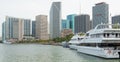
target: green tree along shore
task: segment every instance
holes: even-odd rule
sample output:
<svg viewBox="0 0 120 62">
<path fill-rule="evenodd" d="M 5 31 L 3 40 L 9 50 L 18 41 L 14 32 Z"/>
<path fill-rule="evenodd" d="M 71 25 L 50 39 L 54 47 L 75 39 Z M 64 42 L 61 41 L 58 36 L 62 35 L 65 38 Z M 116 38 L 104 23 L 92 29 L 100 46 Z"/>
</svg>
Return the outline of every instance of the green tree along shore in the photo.
<svg viewBox="0 0 120 62">
<path fill-rule="evenodd" d="M 47 40 L 26 40 L 18 41 L 15 43 L 36 43 L 45 44 L 49 44 L 60 43 L 64 41 L 68 41 L 67 42 L 72 38 L 73 34 L 69 34 L 71 35 L 67 35 L 66 37 L 58 37 L 53 39 Z"/>
<path fill-rule="evenodd" d="M 73 36 L 73 34 L 69 34 L 71 35 L 67 35 L 66 37 L 59 37 L 61 38 L 58 37 L 53 39 L 53 41 L 58 42 L 68 41 L 66 42 L 70 41 L 70 40 Z"/>
</svg>

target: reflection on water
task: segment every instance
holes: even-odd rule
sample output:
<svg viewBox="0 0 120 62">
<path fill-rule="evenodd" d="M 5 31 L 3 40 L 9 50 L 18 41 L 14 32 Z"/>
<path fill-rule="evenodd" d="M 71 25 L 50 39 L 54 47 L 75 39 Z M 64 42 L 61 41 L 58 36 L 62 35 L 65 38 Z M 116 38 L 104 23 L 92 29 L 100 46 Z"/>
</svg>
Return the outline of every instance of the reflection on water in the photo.
<svg viewBox="0 0 120 62">
<path fill-rule="evenodd" d="M 76 52 L 78 51 L 71 50 L 67 48 L 64 48 L 60 46 L 53 46 L 47 45 L 31 44 L 11 44 L 13 45 L 0 44 L 0 62 L 120 62 L 120 59 L 105 59 L 92 56 L 87 55 L 80 53 Z"/>
</svg>

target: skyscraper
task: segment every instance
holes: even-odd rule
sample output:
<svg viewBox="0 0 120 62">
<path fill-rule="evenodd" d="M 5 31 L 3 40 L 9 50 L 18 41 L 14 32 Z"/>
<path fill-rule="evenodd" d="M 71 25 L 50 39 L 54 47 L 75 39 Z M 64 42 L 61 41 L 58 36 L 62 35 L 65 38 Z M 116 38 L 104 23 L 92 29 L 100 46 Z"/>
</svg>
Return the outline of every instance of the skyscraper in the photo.
<svg viewBox="0 0 120 62">
<path fill-rule="evenodd" d="M 29 28 L 31 27 L 27 25 L 30 23 L 25 23 L 24 19 L 25 20 L 27 19 L 18 18 L 7 16 L 6 15 L 5 22 L 4 21 L 2 26 L 3 26 L 2 30 L 3 28 L 3 40 L 10 40 L 11 39 L 22 40 L 25 34 L 32 32 L 31 31 Z M 27 31 L 27 32 L 26 33 L 26 31 Z"/>
<path fill-rule="evenodd" d="M 18 31 L 19 35 L 18 33 L 19 37 L 18 40 L 23 40 L 24 36 L 24 19 L 18 18 L 17 18 L 19 22 L 19 24 L 18 22 L 19 26 L 18 29 L 19 27 L 19 33 Z M 29 27 L 28 26 L 28 28 L 29 28 Z M 30 31 L 31 31 L 31 30 L 30 29 Z"/>
<path fill-rule="evenodd" d="M 83 15 L 79 15 L 75 16 L 75 33 L 80 33 L 81 32 L 86 33 L 89 29 L 90 31 L 90 25 L 91 27 L 90 22 L 90 16 L 86 14 L 81 14 Z"/>
<path fill-rule="evenodd" d="M 66 19 L 62 20 L 61 27 L 62 25 L 61 29 L 62 27 L 62 30 L 67 28 L 67 21 L 69 20 L 64 20 Z"/>
<path fill-rule="evenodd" d="M 92 24 L 92 20 L 90 20 L 90 29 L 94 28 L 92 27 L 93 25 Z"/>
<path fill-rule="evenodd" d="M 92 11 L 93 15 L 92 13 L 93 19 L 93 28 L 97 27 L 95 26 L 102 23 L 104 24 L 108 24 L 109 18 L 109 8 L 108 4 L 104 3 L 106 2 L 100 2 L 102 3 L 97 3 L 93 8 L 93 13 Z"/>
<path fill-rule="evenodd" d="M 67 21 L 68 19 L 67 23 L 67 27 L 68 29 L 72 29 L 72 30 L 74 34 L 75 28 L 74 29 L 75 24 L 75 22 L 74 24 L 76 14 L 71 14 L 67 16 Z"/>
<path fill-rule="evenodd" d="M 11 35 L 13 36 L 10 38 L 17 39 L 19 38 L 19 20 L 17 18 L 16 20 L 12 20 L 12 24 L 11 29 L 12 27 L 11 31 L 12 29 Z M 20 30 L 21 30 L 21 29 L 20 28 Z"/>
<path fill-rule="evenodd" d="M 60 37 L 61 29 L 61 2 L 53 2 L 50 10 L 50 38 L 52 39 L 58 37 Z"/>
<path fill-rule="evenodd" d="M 118 16 L 113 16 L 112 19 L 112 24 L 118 24 L 119 23 L 120 25 L 120 15 L 116 15 Z"/>
<path fill-rule="evenodd" d="M 21 40 L 21 37 L 22 33 L 20 33 L 24 30 L 21 28 L 22 29 L 18 28 L 23 26 L 20 24 L 19 24 L 21 20 L 17 18 L 6 16 L 6 20 L 5 18 L 6 21 L 2 24 L 4 24 L 3 27 L 4 31 L 3 29 L 4 35 L 3 33 L 4 39 L 3 40 L 15 39 L 20 40 Z"/>
<path fill-rule="evenodd" d="M 35 37 L 36 33 L 36 21 L 32 21 L 32 36 Z"/>
<path fill-rule="evenodd" d="M 31 20 L 29 19 L 23 19 L 24 21 L 24 35 L 26 36 L 30 36 L 31 34 Z"/>
<path fill-rule="evenodd" d="M 37 16 L 36 17 L 36 38 L 39 39 L 44 40 L 48 40 L 49 39 L 48 30 L 48 23 L 47 16 L 45 15 L 39 15 Z"/>
<path fill-rule="evenodd" d="M 5 22 L 3 22 L 2 25 L 2 41 L 6 40 L 5 39 Z"/>
</svg>

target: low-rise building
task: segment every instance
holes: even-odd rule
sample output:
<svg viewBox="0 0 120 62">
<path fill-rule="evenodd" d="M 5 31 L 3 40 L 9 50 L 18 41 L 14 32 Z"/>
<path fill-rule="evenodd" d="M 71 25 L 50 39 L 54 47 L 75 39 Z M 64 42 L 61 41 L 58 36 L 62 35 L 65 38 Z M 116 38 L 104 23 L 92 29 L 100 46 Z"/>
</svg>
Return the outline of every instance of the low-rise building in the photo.
<svg viewBox="0 0 120 62">
<path fill-rule="evenodd" d="M 72 29 L 63 29 L 61 32 L 61 37 L 66 37 L 68 35 L 73 34 Z"/>
</svg>

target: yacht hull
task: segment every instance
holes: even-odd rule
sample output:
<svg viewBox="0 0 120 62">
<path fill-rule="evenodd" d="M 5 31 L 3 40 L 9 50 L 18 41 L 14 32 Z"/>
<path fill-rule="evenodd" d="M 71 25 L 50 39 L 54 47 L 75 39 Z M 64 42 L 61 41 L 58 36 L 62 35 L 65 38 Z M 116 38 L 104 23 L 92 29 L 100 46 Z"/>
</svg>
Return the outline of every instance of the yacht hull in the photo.
<svg viewBox="0 0 120 62">
<path fill-rule="evenodd" d="M 77 50 L 77 47 L 79 46 L 75 45 L 69 45 L 69 48 L 75 50 Z"/>
<path fill-rule="evenodd" d="M 77 51 L 83 53 L 91 55 L 100 57 L 105 58 L 119 58 L 119 56 L 118 51 L 113 54 L 113 51 L 111 51 L 110 55 L 107 50 L 106 52 L 103 48 L 94 47 L 90 47 L 78 46 Z"/>
</svg>

